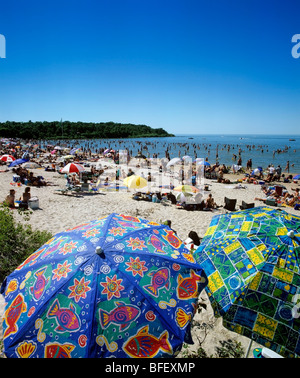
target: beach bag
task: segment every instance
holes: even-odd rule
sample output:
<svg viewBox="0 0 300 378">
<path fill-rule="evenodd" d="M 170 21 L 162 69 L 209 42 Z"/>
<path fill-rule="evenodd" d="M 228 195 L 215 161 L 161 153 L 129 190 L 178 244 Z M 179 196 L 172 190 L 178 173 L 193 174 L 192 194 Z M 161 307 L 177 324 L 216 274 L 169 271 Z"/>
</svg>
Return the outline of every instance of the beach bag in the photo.
<svg viewBox="0 0 300 378">
<path fill-rule="evenodd" d="M 271 206 L 277 206 L 276 200 L 274 199 L 266 199 L 266 205 Z"/>
</svg>

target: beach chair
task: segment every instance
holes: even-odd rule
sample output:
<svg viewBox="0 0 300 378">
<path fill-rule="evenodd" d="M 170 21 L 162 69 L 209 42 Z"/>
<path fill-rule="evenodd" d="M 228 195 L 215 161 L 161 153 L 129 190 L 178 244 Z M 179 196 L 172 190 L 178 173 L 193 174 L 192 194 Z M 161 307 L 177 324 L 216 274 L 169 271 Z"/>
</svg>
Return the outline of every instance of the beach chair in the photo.
<svg viewBox="0 0 300 378">
<path fill-rule="evenodd" d="M 83 182 L 81 185 L 80 190 L 83 191 L 89 191 L 89 183 Z"/>
<path fill-rule="evenodd" d="M 247 203 L 243 201 L 242 200 L 242 205 L 240 205 L 240 208 L 241 210 L 253 208 L 255 207 L 255 204 L 253 203 Z"/>
<path fill-rule="evenodd" d="M 236 205 L 237 200 L 235 199 L 230 199 L 226 197 L 224 199 L 225 202 L 224 209 L 231 211 L 236 211 L 235 207 Z"/>
<path fill-rule="evenodd" d="M 282 186 L 276 185 L 275 186 L 275 191 L 278 196 L 282 196 L 283 188 Z"/>
</svg>

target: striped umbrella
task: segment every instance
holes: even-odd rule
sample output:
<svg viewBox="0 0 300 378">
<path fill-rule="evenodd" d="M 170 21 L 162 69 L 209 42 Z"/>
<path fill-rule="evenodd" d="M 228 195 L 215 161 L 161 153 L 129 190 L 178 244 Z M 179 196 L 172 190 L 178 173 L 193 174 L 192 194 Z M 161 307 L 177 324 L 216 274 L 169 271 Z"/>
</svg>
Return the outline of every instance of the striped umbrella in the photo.
<svg viewBox="0 0 300 378">
<path fill-rule="evenodd" d="M 85 171 L 85 169 L 82 165 L 75 163 L 69 163 L 60 171 L 63 173 L 79 173 Z"/>
<path fill-rule="evenodd" d="M 13 156 L 8 154 L 5 154 L 1 156 L 0 159 L 2 161 L 7 162 L 11 162 L 15 160 L 16 160 Z"/>
</svg>

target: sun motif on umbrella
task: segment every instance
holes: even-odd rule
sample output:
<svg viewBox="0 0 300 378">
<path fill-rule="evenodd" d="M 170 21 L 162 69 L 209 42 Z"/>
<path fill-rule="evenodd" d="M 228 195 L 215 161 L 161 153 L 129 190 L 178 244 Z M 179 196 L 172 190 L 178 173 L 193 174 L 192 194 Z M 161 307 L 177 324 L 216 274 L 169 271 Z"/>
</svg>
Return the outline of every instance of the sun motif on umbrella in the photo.
<svg viewBox="0 0 300 378">
<path fill-rule="evenodd" d="M 138 257 L 135 259 L 134 260 L 131 256 L 130 258 L 130 262 L 126 262 L 126 265 L 128 265 L 128 267 L 125 271 L 132 272 L 133 276 L 136 276 L 137 274 L 142 277 L 144 276 L 144 272 L 148 270 L 149 269 L 144 266 L 146 262 L 144 261 L 140 261 L 140 258 Z"/>
<path fill-rule="evenodd" d="M 109 231 L 109 233 L 114 235 L 114 236 L 118 235 L 122 236 L 124 233 L 125 231 L 126 233 L 126 229 L 119 227 L 112 227 Z"/>
<path fill-rule="evenodd" d="M 100 283 L 104 288 L 101 294 L 107 294 L 107 300 L 109 300 L 114 296 L 119 299 L 121 295 L 120 292 L 121 291 L 125 289 L 121 284 L 123 280 L 121 279 L 117 279 L 117 275 L 114 275 L 112 279 L 108 277 L 106 277 L 106 282 L 100 282 Z"/>
<path fill-rule="evenodd" d="M 70 243 L 66 243 L 61 249 L 60 247 L 59 253 L 63 253 L 61 254 L 66 255 L 68 253 L 72 253 L 73 249 L 77 248 L 77 243 L 79 242 L 75 242 L 71 241 Z"/>
<path fill-rule="evenodd" d="M 139 239 L 138 237 L 134 238 L 130 237 L 129 241 L 125 241 L 127 242 L 127 246 L 132 248 L 133 251 L 137 249 L 142 250 L 144 247 L 145 249 L 145 241 Z"/>
<path fill-rule="evenodd" d="M 96 236 L 98 233 L 99 235 L 99 231 L 95 228 L 88 230 L 82 234 L 83 237 L 88 238 Z"/>
<path fill-rule="evenodd" d="M 58 282 L 61 278 L 66 278 L 69 272 L 71 272 L 70 266 L 73 264 L 69 263 L 71 264 L 68 264 L 68 260 L 67 260 L 62 264 L 58 263 L 57 268 L 53 270 L 54 275 L 52 280 L 57 279 Z"/>
<path fill-rule="evenodd" d="M 80 281 L 75 278 L 74 280 L 74 284 L 73 286 L 69 286 L 68 288 L 71 292 L 68 297 L 69 298 L 75 297 L 74 298 L 77 304 L 80 299 L 81 298 L 85 299 L 86 297 L 86 292 L 90 291 L 92 289 L 87 285 L 91 282 L 89 281 L 85 281 L 84 277 L 82 277 L 82 279 Z"/>
</svg>

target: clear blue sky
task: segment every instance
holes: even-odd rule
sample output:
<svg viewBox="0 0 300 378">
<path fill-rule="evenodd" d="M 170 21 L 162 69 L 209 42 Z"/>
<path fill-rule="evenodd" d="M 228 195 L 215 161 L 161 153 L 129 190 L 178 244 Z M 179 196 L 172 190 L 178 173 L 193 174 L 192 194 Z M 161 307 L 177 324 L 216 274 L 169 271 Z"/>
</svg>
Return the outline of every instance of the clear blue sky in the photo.
<svg viewBox="0 0 300 378">
<path fill-rule="evenodd" d="M 59 120 L 102 122 L 111 121 L 127 123 L 146 124 L 152 127 L 162 127 L 172 133 L 299 133 L 300 85 L 300 60 L 292 57 L 292 36 L 300 33 L 300 2 L 295 0 L 218 0 L 212 1 L 204 0 L 76 0 L 64 1 L 11 0 L 2 2 L 0 12 L 0 33 L 6 37 L 6 59 L 0 59 L 0 121 Z"/>
</svg>

